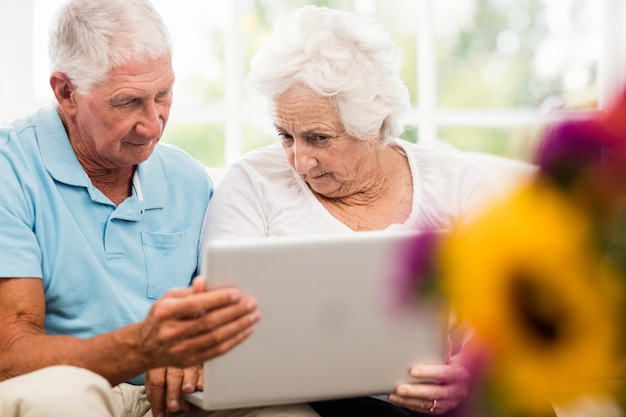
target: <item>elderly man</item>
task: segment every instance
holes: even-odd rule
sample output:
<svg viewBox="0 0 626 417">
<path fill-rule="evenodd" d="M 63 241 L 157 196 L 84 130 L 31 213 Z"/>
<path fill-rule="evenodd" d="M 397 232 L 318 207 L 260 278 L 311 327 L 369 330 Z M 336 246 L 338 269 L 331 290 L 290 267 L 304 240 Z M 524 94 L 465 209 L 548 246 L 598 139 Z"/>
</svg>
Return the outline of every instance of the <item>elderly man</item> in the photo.
<svg viewBox="0 0 626 417">
<path fill-rule="evenodd" d="M 0 381 L 0 412 L 1 416 L 52 415 L 159 415 L 189 407 L 180 400 L 180 393 L 201 388 L 200 364 L 231 349 L 248 336 L 259 317 L 255 300 L 234 289 L 206 291 L 204 279 L 196 277 L 200 229 L 214 188 L 203 167 L 183 151 L 158 143 L 169 116 L 175 78 L 172 68 L 170 39 L 165 25 L 148 0 L 71 0 L 58 12 L 50 38 L 50 84 L 56 98 L 56 104 L 0 128 L 0 295 Z M 288 415 L 278 408 L 210 413 L 216 416 Z M 287 410 L 291 415 L 315 415 L 309 408 Z"/>
</svg>

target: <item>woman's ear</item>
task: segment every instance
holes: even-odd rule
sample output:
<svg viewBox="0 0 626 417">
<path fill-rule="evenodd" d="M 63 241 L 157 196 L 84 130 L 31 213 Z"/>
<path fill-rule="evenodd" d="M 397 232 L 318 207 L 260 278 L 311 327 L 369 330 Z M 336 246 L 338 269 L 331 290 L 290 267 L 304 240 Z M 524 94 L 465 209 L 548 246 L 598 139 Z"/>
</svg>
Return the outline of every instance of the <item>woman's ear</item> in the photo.
<svg viewBox="0 0 626 417">
<path fill-rule="evenodd" d="M 71 116 L 75 114 L 77 105 L 76 104 L 76 89 L 67 76 L 60 72 L 54 72 L 50 77 L 50 84 L 57 101 L 65 114 Z"/>
</svg>

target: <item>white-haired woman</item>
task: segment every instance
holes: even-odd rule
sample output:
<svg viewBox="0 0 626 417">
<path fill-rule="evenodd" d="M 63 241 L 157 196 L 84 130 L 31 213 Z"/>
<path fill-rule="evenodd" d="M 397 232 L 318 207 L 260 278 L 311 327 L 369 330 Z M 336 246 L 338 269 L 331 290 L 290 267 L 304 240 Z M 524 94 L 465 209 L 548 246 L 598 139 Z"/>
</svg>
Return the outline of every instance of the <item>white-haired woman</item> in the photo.
<svg viewBox="0 0 626 417">
<path fill-rule="evenodd" d="M 276 22 L 273 34 L 252 60 L 247 86 L 269 99 L 272 118 L 280 143 L 251 152 L 232 165 L 222 180 L 209 207 L 204 239 L 324 233 L 352 233 L 360 231 L 417 228 L 451 229 L 477 210 L 495 194 L 484 172 L 458 152 L 426 148 L 398 139 L 402 131 L 401 117 L 411 107 L 408 92 L 399 75 L 400 52 L 386 32 L 372 20 L 327 8 L 306 5 Z M 457 407 L 468 395 L 471 374 L 466 351 L 454 353 L 445 365 L 417 366 L 411 368 L 406 378 L 437 380 L 438 384 L 403 383 L 384 400 L 369 398 L 315 404 L 314 408 L 322 415 L 414 415 L 418 412 L 442 414 Z"/>
</svg>

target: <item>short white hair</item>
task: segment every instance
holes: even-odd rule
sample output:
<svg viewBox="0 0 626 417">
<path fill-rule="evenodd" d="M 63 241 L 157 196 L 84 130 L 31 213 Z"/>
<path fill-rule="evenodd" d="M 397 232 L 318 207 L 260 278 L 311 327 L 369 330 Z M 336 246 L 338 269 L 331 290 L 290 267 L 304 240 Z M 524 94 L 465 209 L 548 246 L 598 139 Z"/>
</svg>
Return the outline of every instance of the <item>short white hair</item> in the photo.
<svg viewBox="0 0 626 417">
<path fill-rule="evenodd" d="M 402 118 L 411 106 L 408 90 L 400 77 L 400 50 L 393 42 L 389 33 L 372 19 L 325 7 L 307 6 L 295 10 L 275 23 L 272 34 L 251 60 L 251 70 L 246 81 L 247 88 L 252 92 L 268 97 L 272 105 L 278 96 L 295 84 L 303 84 L 322 96 L 332 98 L 343 126 L 350 135 L 365 140 L 377 137 L 381 145 L 387 144 L 403 132 Z"/>
<path fill-rule="evenodd" d="M 49 65 L 51 72 L 61 72 L 68 76 L 79 92 L 85 93 L 94 85 L 106 81 L 107 73 L 112 69 L 138 57 L 153 59 L 172 54 L 172 45 L 169 33 L 161 17 L 148 0 L 69 0 L 58 11 L 50 27 L 49 52 Z"/>
</svg>

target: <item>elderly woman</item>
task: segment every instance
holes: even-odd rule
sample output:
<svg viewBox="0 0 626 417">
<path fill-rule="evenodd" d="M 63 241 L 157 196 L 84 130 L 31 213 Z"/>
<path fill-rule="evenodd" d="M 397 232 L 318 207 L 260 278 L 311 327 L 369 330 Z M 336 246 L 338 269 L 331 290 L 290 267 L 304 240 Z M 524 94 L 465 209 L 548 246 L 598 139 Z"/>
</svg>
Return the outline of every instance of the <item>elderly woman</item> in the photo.
<svg viewBox="0 0 626 417">
<path fill-rule="evenodd" d="M 229 168 L 210 203 L 204 239 L 323 233 L 353 233 L 358 231 L 421 228 L 452 229 L 496 195 L 483 171 L 459 152 L 422 147 L 396 138 L 402 131 L 400 116 L 410 107 L 408 91 L 399 76 L 399 51 L 388 34 L 372 21 L 352 14 L 326 8 L 306 6 L 279 20 L 272 36 L 252 60 L 247 86 L 269 99 L 274 125 L 281 143 L 251 152 Z M 437 380 L 438 384 L 402 383 L 383 401 L 371 398 L 315 404 L 320 415 L 359 414 L 384 415 L 420 412 L 443 414 L 457 407 L 468 394 L 470 379 L 468 353 L 461 350 L 452 355 L 445 365 L 413 366 L 406 378 Z"/>
</svg>

